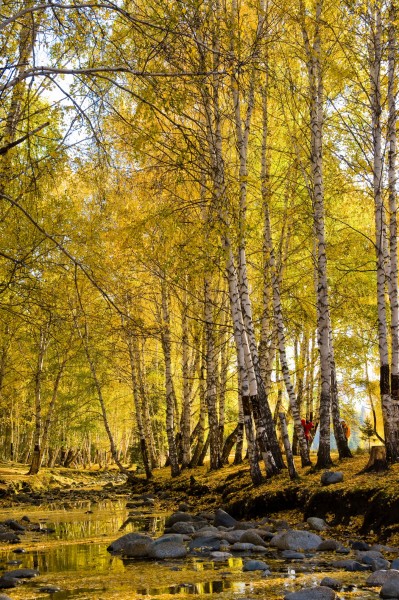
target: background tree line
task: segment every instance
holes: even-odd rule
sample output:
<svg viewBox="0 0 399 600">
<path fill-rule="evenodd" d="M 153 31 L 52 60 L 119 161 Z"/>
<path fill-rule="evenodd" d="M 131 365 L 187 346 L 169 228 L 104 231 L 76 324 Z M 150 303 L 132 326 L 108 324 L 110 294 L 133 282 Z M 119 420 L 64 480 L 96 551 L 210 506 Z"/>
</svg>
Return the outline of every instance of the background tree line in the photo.
<svg viewBox="0 0 399 600">
<path fill-rule="evenodd" d="M 30 462 L 32 474 L 44 464 L 104 461 L 105 453 L 124 471 L 135 446 L 148 475 L 167 458 L 173 475 L 208 458 L 212 469 L 220 468 L 234 449 L 236 462 L 242 461 L 244 436 L 254 484 L 284 468 L 279 416 L 293 423 L 295 449 L 304 465 L 312 464 L 300 418 L 312 418 L 320 431 L 317 468 L 330 466 L 330 430 L 334 433 L 340 457 L 351 457 L 339 420 L 351 411 L 350 398 L 361 390 L 368 399 L 391 463 L 398 458 L 399 344 L 396 178 L 397 11 L 395 2 L 270 1 L 105 2 L 4 2 L 1 9 L 0 214 L 0 375 L 1 445 L 3 458 Z"/>
</svg>

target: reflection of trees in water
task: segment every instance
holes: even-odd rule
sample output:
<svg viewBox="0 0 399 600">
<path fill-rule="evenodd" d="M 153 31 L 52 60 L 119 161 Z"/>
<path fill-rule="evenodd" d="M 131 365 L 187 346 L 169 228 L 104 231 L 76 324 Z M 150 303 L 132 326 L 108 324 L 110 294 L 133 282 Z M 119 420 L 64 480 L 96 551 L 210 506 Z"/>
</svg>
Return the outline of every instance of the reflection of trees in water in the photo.
<svg viewBox="0 0 399 600">
<path fill-rule="evenodd" d="M 133 531 L 137 531 L 149 533 L 154 534 L 161 532 L 164 528 L 165 521 L 165 517 L 159 516 L 138 517 L 134 515 L 129 515 L 128 517 L 119 528 L 119 531 L 123 531 L 126 530 L 126 532 Z"/>
</svg>

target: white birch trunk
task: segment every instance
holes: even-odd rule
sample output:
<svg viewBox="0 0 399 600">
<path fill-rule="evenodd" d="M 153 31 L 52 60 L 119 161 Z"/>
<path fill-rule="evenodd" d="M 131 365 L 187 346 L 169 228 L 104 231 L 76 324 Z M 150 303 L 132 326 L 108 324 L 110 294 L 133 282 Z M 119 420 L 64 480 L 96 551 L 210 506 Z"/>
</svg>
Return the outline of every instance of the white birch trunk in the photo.
<svg viewBox="0 0 399 600">
<path fill-rule="evenodd" d="M 378 329 L 380 369 L 380 389 L 387 456 L 389 462 L 396 460 L 394 428 L 394 413 L 390 390 L 390 376 L 386 306 L 385 296 L 386 290 L 386 277 L 385 236 L 386 232 L 385 215 L 385 210 L 382 193 L 383 163 L 381 113 L 382 109 L 381 98 L 382 36 L 381 10 L 379 4 L 369 9 L 370 25 L 369 58 L 370 62 L 370 106 L 372 126 L 373 168 L 373 189 L 376 245 L 377 293 Z"/>
<path fill-rule="evenodd" d="M 175 439 L 175 412 L 176 400 L 173 382 L 171 348 L 170 318 L 169 307 L 169 297 L 165 282 L 163 279 L 161 283 L 162 319 L 162 331 L 161 335 L 165 366 L 165 382 L 166 404 L 166 431 L 168 443 L 168 450 L 172 477 L 179 475 L 180 471 L 177 451 Z"/>
<path fill-rule="evenodd" d="M 397 91 L 396 78 L 397 31 L 396 24 L 397 14 L 395 0 L 392 0 L 389 9 L 388 44 L 388 176 L 389 211 L 390 215 L 389 228 L 390 286 L 389 285 L 391 321 L 391 393 L 394 415 L 394 429 L 392 441 L 395 445 L 391 459 L 396 459 L 398 452 L 399 406 L 399 301 L 398 278 L 398 243 L 397 220 L 397 198 L 396 185 L 397 181 L 396 168 L 397 145 L 396 136 L 397 119 L 396 98 Z"/>
<path fill-rule="evenodd" d="M 191 392 L 192 388 L 190 384 L 189 351 L 189 337 L 187 311 L 188 311 L 187 296 L 187 290 L 184 290 L 183 304 L 182 309 L 182 366 L 183 388 L 183 401 L 181 422 L 182 442 L 182 468 L 188 467 L 191 459 L 191 447 L 190 443 L 191 427 L 191 405 L 192 401 Z"/>
<path fill-rule="evenodd" d="M 206 365 L 207 369 L 206 390 L 206 399 L 208 411 L 209 434 L 210 454 L 210 469 L 214 470 L 221 467 L 220 454 L 220 446 L 219 425 L 217 407 L 217 371 L 216 354 L 213 309 L 209 278 L 206 277 L 204 283 L 205 315 L 206 347 Z"/>
<path fill-rule="evenodd" d="M 322 0 L 317 0 L 315 8 L 314 31 L 313 43 L 311 44 L 304 17 L 306 13 L 302 1 L 300 0 L 300 9 L 302 13 L 302 32 L 307 61 L 309 88 L 311 151 L 311 168 L 313 211 L 314 228 L 316 236 L 317 248 L 317 320 L 318 342 L 320 361 L 321 386 L 319 415 L 320 431 L 320 439 L 318 453 L 317 468 L 327 468 L 331 465 L 330 448 L 331 377 L 329 335 L 329 309 L 325 228 L 324 201 L 323 168 L 323 84 L 321 58 L 321 40 L 320 29 L 322 22 L 322 12 L 323 4 Z"/>
<path fill-rule="evenodd" d="M 44 362 L 45 353 L 48 345 L 49 339 L 48 337 L 49 323 L 40 328 L 37 364 L 35 374 L 35 387 L 34 391 L 35 405 L 35 424 L 32 441 L 33 443 L 33 449 L 29 475 L 36 475 L 39 471 L 42 454 L 41 449 L 42 425 L 42 382 Z"/>
</svg>

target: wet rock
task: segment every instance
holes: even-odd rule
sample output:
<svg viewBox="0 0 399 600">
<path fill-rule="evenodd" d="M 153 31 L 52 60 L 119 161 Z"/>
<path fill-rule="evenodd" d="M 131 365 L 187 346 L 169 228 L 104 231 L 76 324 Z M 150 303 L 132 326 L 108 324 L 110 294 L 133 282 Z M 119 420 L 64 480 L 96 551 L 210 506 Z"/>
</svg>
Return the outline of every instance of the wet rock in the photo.
<svg viewBox="0 0 399 600">
<path fill-rule="evenodd" d="M 182 541 L 170 539 L 170 535 L 156 539 L 151 545 L 148 552 L 148 556 L 152 558 L 161 559 L 167 559 L 184 558 L 187 554 L 187 550 L 185 546 Z"/>
<path fill-rule="evenodd" d="M 239 540 L 240 542 L 245 543 L 249 543 L 260 546 L 265 546 L 267 545 L 257 532 L 252 529 L 252 530 L 245 531 L 241 536 Z"/>
<path fill-rule="evenodd" d="M 399 573 L 396 572 L 384 582 L 380 591 L 380 597 L 388 599 L 395 599 L 399 598 Z"/>
<path fill-rule="evenodd" d="M 144 535 L 139 539 L 128 542 L 123 551 L 123 555 L 126 557 L 131 558 L 145 557 L 148 556 L 151 545 L 152 547 L 153 540 L 149 537 Z"/>
<path fill-rule="evenodd" d="M 345 547 L 341 545 L 337 548 L 336 552 L 340 554 L 350 554 L 350 549 Z"/>
<path fill-rule="evenodd" d="M 120 552 L 124 551 L 129 543 L 134 541 L 143 537 L 143 535 L 138 533 L 129 533 L 122 536 L 110 544 L 107 548 L 107 552 Z"/>
<path fill-rule="evenodd" d="M 273 538 L 275 534 L 275 533 L 272 532 L 268 530 L 262 529 L 257 529 L 257 532 L 260 537 L 265 540 L 269 540 Z"/>
<path fill-rule="evenodd" d="M 397 558 L 395 559 L 391 562 L 391 569 L 399 570 L 399 558 Z"/>
<path fill-rule="evenodd" d="M 193 515 L 187 512 L 176 512 L 169 516 L 166 520 L 165 527 L 172 527 L 175 523 L 180 522 L 189 522 L 193 521 Z"/>
<path fill-rule="evenodd" d="M 216 538 L 219 534 L 219 530 L 215 527 L 210 525 L 206 525 L 208 526 L 196 531 L 193 535 L 194 538 L 203 537 L 216 536 Z"/>
<path fill-rule="evenodd" d="M 366 542 L 357 540 L 351 542 L 351 546 L 353 550 L 366 551 L 370 550 L 370 546 Z"/>
<path fill-rule="evenodd" d="M 370 564 L 372 571 L 376 571 L 390 568 L 390 562 L 387 560 L 383 558 L 372 559 L 371 563 L 367 563 L 365 564 Z"/>
<path fill-rule="evenodd" d="M 13 550 L 13 553 L 21 554 L 25 554 L 26 552 L 27 551 L 23 548 L 17 548 Z"/>
<path fill-rule="evenodd" d="M 216 552 L 211 552 L 210 556 L 215 560 L 226 560 L 232 557 L 234 555 L 230 554 L 232 553 L 226 552 L 214 551 Z"/>
<path fill-rule="evenodd" d="M 3 522 L 8 527 L 14 531 L 23 532 L 25 531 L 25 528 L 16 521 L 12 519 L 9 519 Z"/>
<path fill-rule="evenodd" d="M 254 544 L 248 543 L 236 542 L 231 546 L 231 550 L 235 552 L 242 552 L 251 551 L 256 547 Z"/>
<path fill-rule="evenodd" d="M 281 550 L 310 550 L 317 549 L 322 541 L 322 539 L 317 535 L 307 531 L 295 530 L 279 533 L 270 540 L 270 545 Z"/>
<path fill-rule="evenodd" d="M 303 553 L 291 550 L 283 550 L 281 554 L 283 558 L 292 560 L 295 559 L 304 559 L 305 557 L 305 555 Z"/>
<path fill-rule="evenodd" d="M 240 542 L 242 535 L 246 532 L 243 530 L 229 530 L 225 531 L 225 528 L 219 528 L 219 532 L 223 532 L 223 537 L 231 543 Z"/>
<path fill-rule="evenodd" d="M 306 520 L 311 529 L 315 530 L 316 531 L 324 531 L 328 529 L 329 529 L 329 527 L 325 521 L 323 519 L 315 517 L 310 517 Z"/>
<path fill-rule="evenodd" d="M 214 520 L 214 525 L 217 526 L 234 527 L 237 523 L 236 519 L 235 519 L 222 509 L 217 509 L 215 513 Z"/>
<path fill-rule="evenodd" d="M 342 582 L 334 578 L 329 577 L 325 577 L 321 580 L 320 584 L 321 586 L 328 587 L 335 590 L 340 590 L 342 586 Z"/>
<path fill-rule="evenodd" d="M 45 585 L 47 586 L 40 587 L 38 591 L 44 593 L 52 594 L 55 593 L 62 591 L 60 590 L 62 589 L 57 586 L 53 585 Z M 0 599 L 1 600 L 1 596 Z"/>
<path fill-rule="evenodd" d="M 336 551 L 341 546 L 340 542 L 337 541 L 332 539 L 328 539 L 322 541 L 317 548 L 317 551 Z"/>
<path fill-rule="evenodd" d="M 172 527 L 170 528 L 172 532 L 183 534 L 190 534 L 195 533 L 195 528 L 192 523 L 188 522 L 179 522 L 181 521 L 174 523 Z"/>
<path fill-rule="evenodd" d="M 334 600 L 336 597 L 334 590 L 329 587 L 325 586 L 317 586 L 319 587 L 308 588 L 304 588 L 297 592 L 293 592 L 285 595 L 283 600 Z"/>
<path fill-rule="evenodd" d="M 389 578 L 394 577 L 399 577 L 399 571 L 390 569 L 392 570 L 381 570 L 371 573 L 368 577 L 366 581 L 366 585 L 371 586 L 382 586 Z"/>
<path fill-rule="evenodd" d="M 343 473 L 341 472 L 326 471 L 322 474 L 321 479 L 321 484 L 324 485 L 329 485 L 338 483 L 343 481 Z"/>
<path fill-rule="evenodd" d="M 14 588 L 22 584 L 22 581 L 18 578 L 10 578 L 0 577 L 0 589 L 7 589 Z"/>
<path fill-rule="evenodd" d="M 336 568 L 343 569 L 346 571 L 363 571 L 368 570 L 371 568 L 369 566 L 361 563 L 355 560 L 351 560 L 350 559 L 346 560 L 335 561 L 331 564 Z"/>
<path fill-rule="evenodd" d="M 366 564 L 371 564 L 371 560 L 379 558 L 382 558 L 382 555 L 380 551 L 374 551 L 368 550 L 370 551 L 357 551 L 356 553 L 356 557 Z"/>
<path fill-rule="evenodd" d="M 243 571 L 245 572 L 250 571 L 264 571 L 269 570 L 269 566 L 264 562 L 259 560 L 249 560 L 244 563 L 243 567 Z"/>
<path fill-rule="evenodd" d="M 5 542 L 18 543 L 21 541 L 17 534 L 14 532 L 8 532 L 4 533 L 0 533 L 0 542 Z"/>
<path fill-rule="evenodd" d="M 11 571 L 4 573 L 2 577 L 5 578 L 33 578 L 38 576 L 39 575 L 39 571 L 32 569 L 16 569 Z"/>
<path fill-rule="evenodd" d="M 205 536 L 196 538 L 190 541 L 189 546 L 190 550 L 201 548 L 205 548 L 210 550 L 214 550 L 218 551 L 221 546 L 221 542 L 220 538 L 213 536 Z"/>
</svg>

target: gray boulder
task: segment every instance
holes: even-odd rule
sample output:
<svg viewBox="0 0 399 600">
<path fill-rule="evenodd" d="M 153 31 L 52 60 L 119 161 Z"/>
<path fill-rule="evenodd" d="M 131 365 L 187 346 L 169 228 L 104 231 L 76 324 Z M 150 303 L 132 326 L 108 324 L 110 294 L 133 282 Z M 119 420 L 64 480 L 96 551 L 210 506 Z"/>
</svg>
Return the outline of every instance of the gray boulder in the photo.
<svg viewBox="0 0 399 600">
<path fill-rule="evenodd" d="M 17 569 L 10 571 L 4 573 L 3 576 L 5 578 L 33 578 L 38 576 L 39 575 L 39 571 L 32 569 L 25 568 L 27 569 L 21 568 L 23 569 Z"/>
<path fill-rule="evenodd" d="M 383 586 L 386 581 L 392 577 L 399 577 L 399 570 L 381 570 L 371 573 L 368 577 L 366 581 L 366 585 L 371 586 Z"/>
<path fill-rule="evenodd" d="M 326 471 L 322 474 L 321 479 L 321 484 L 324 485 L 329 485 L 338 483 L 343 481 L 343 473 L 341 472 Z"/>
<path fill-rule="evenodd" d="M 128 542 L 122 552 L 125 557 L 132 558 L 137 558 L 144 557 L 148 556 L 149 551 L 154 541 L 149 537 L 143 535 L 141 538 Z"/>
<path fill-rule="evenodd" d="M 343 569 L 346 571 L 363 571 L 370 570 L 370 566 L 368 565 L 363 564 L 355 560 L 349 559 L 345 560 L 334 561 L 332 564 L 335 568 Z"/>
<path fill-rule="evenodd" d="M 215 551 L 210 553 L 210 557 L 214 559 L 215 560 L 226 560 L 232 557 L 234 555 L 230 554 L 232 553 L 226 552 Z"/>
<path fill-rule="evenodd" d="M 334 578 L 329 577 L 325 577 L 321 580 L 320 585 L 323 586 L 328 587 L 335 590 L 340 590 L 342 586 L 342 582 Z"/>
<path fill-rule="evenodd" d="M 370 563 L 366 563 L 366 564 L 370 564 L 372 571 L 376 571 L 390 568 L 391 564 L 389 561 L 383 558 L 376 558 L 378 559 L 373 559 Z"/>
<path fill-rule="evenodd" d="M 310 550 L 317 549 L 322 541 L 322 539 L 317 535 L 307 531 L 295 530 L 290 530 L 278 534 L 270 540 L 270 545 L 281 550 L 294 550 L 298 551 L 303 550 Z"/>
<path fill-rule="evenodd" d="M 391 569 L 399 570 L 399 558 L 395 558 L 391 563 Z"/>
<path fill-rule="evenodd" d="M 184 558 L 187 554 L 187 550 L 181 539 L 177 539 L 170 535 L 166 535 L 159 538 L 152 543 L 148 551 L 148 556 L 152 558 L 161 559 L 165 559 Z"/>
<path fill-rule="evenodd" d="M 256 548 L 255 544 L 240 542 L 236 542 L 231 546 L 231 550 L 235 552 L 241 552 L 252 551 Z"/>
<path fill-rule="evenodd" d="M 230 542 L 228 543 L 233 543 L 242 541 L 241 539 L 244 534 L 247 533 L 245 530 L 233 530 L 231 531 L 223 531 L 223 538 Z"/>
<path fill-rule="evenodd" d="M 304 588 L 297 592 L 293 592 L 285 595 L 283 600 L 334 600 L 336 597 L 334 590 L 329 587 L 325 586 L 317 586 L 319 587 L 308 588 Z"/>
<path fill-rule="evenodd" d="M 329 529 L 329 527 L 325 521 L 323 519 L 315 517 L 310 517 L 306 520 L 311 529 L 315 530 L 316 531 L 324 531 L 328 529 Z"/>
<path fill-rule="evenodd" d="M 181 521 L 174 523 L 171 529 L 173 532 L 183 534 L 191 534 L 195 532 L 195 528 L 192 523 L 188 522 L 179 522 Z"/>
<path fill-rule="evenodd" d="M 10 578 L 12 577 L 7 578 L 2 576 L 1 578 L 0 576 L 0 589 L 7 589 L 14 588 L 22 584 L 23 582 L 18 578 Z"/>
<path fill-rule="evenodd" d="M 266 542 L 262 539 L 256 531 L 252 530 L 247 530 L 249 531 L 244 532 L 240 538 L 239 541 L 245 543 L 251 543 L 255 545 L 262 546 L 266 547 L 267 546 Z"/>
<path fill-rule="evenodd" d="M 384 582 L 380 591 L 380 597 L 388 599 L 395 599 L 399 598 L 399 573 L 396 572 Z"/>
<path fill-rule="evenodd" d="M 283 550 L 281 554 L 283 558 L 288 559 L 292 559 L 290 560 L 297 559 L 303 559 L 305 558 L 305 554 L 303 554 L 303 553 L 291 550 Z"/>
<path fill-rule="evenodd" d="M 214 520 L 214 526 L 234 527 L 237 523 L 236 519 L 235 519 L 222 509 L 217 509 L 215 513 Z"/>
<path fill-rule="evenodd" d="M 323 540 L 317 548 L 318 551 L 336 551 L 341 546 L 340 542 L 337 541 L 332 539 L 326 539 L 328 540 Z"/>
<path fill-rule="evenodd" d="M 247 572 L 248 571 L 265 571 L 269 570 L 269 566 L 264 562 L 259 560 L 249 560 L 245 562 L 243 567 L 243 571 Z"/>
<path fill-rule="evenodd" d="M 15 543 L 17 543 L 21 541 L 16 532 L 3 532 L 1 533 L 0 534 L 0 541 Z"/>
<path fill-rule="evenodd" d="M 110 544 L 107 548 L 107 552 L 113 552 L 117 553 L 121 552 L 125 550 L 129 543 L 142 538 L 143 537 L 147 537 L 139 533 L 129 533 L 122 536 Z"/>
<path fill-rule="evenodd" d="M 192 550 L 202 548 L 215 551 L 219 551 L 221 545 L 221 541 L 218 537 L 212 536 L 205 536 L 201 537 L 195 538 L 189 542 L 189 548 Z"/>
<path fill-rule="evenodd" d="M 11 529 L 15 531 L 22 532 L 26 531 L 25 530 L 25 527 L 24 527 L 16 521 L 12 519 L 7 519 L 9 520 L 4 521 L 4 524 Z"/>
<path fill-rule="evenodd" d="M 165 527 L 172 527 L 175 523 L 180 522 L 188 522 L 193 521 L 194 516 L 187 512 L 183 512 L 182 511 L 174 513 L 167 518 L 165 523 Z"/>
</svg>

